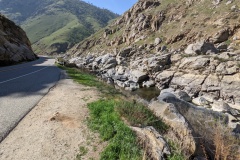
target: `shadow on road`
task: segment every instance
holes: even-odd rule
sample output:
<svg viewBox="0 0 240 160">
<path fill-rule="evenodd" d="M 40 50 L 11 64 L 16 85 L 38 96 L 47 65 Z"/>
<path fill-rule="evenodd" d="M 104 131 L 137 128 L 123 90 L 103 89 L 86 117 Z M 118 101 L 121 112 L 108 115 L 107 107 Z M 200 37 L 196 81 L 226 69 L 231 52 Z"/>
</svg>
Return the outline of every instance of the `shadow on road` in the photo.
<svg viewBox="0 0 240 160">
<path fill-rule="evenodd" d="M 38 59 L 38 60 L 18 65 L 7 67 L 1 67 L 0 70 L 0 107 L 1 105 L 1 98 L 7 97 L 10 96 L 13 98 L 17 98 L 34 95 L 44 95 L 46 91 L 45 92 L 46 88 L 47 90 L 51 87 L 59 80 L 60 74 L 60 69 L 57 67 L 51 64 L 44 64 L 50 59 L 45 57 L 42 57 Z"/>
</svg>

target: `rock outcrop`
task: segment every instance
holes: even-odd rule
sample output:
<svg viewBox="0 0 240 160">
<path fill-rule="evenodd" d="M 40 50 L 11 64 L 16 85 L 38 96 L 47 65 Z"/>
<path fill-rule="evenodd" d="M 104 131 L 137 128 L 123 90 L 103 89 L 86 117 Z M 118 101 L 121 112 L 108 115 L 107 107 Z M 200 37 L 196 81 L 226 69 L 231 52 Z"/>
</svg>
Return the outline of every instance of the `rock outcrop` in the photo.
<svg viewBox="0 0 240 160">
<path fill-rule="evenodd" d="M 8 65 L 17 63 L 25 61 L 29 61 L 34 60 L 38 57 L 33 53 L 30 42 L 25 33 L 20 27 L 16 25 L 11 21 L 4 17 L 5 16 L 0 15 L 0 66 Z"/>
</svg>

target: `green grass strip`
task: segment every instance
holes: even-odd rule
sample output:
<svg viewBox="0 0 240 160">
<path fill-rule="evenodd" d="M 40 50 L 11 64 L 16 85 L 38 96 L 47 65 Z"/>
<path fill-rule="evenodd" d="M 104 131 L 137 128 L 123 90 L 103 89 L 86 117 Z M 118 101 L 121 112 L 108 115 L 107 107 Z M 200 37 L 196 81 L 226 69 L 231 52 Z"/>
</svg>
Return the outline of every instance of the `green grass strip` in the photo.
<svg viewBox="0 0 240 160">
<path fill-rule="evenodd" d="M 88 107 L 90 111 L 90 115 L 89 124 L 90 128 L 99 132 L 102 139 L 109 142 L 108 146 L 105 149 L 101 154 L 101 159 L 104 160 L 112 160 L 116 159 L 123 160 L 140 160 L 142 157 L 142 152 L 137 142 L 136 136 L 134 132 L 127 126 L 124 123 L 121 119 L 119 115 L 115 110 L 114 107 L 116 103 L 114 100 L 99 100 L 99 101 L 88 104 Z"/>
<path fill-rule="evenodd" d="M 112 86 L 108 85 L 103 82 L 100 81 L 96 78 L 97 77 L 88 73 L 86 73 L 78 69 L 74 68 L 65 67 L 60 65 L 57 66 L 62 69 L 67 71 L 68 75 L 75 81 L 81 84 L 92 87 L 96 87 L 105 97 L 112 97 L 122 94 Z"/>
</svg>

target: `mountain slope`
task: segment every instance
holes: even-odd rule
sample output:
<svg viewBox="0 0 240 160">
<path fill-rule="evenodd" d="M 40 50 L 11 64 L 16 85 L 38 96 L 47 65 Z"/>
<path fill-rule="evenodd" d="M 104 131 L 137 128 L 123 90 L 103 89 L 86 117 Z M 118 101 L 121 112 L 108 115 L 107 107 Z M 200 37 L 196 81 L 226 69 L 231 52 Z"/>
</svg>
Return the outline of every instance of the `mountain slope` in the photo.
<svg viewBox="0 0 240 160">
<path fill-rule="evenodd" d="M 232 38 L 236 37 L 238 33 L 236 32 L 240 29 L 239 23 L 240 19 L 239 12 L 239 6 L 238 1 L 229 1 L 225 0 L 216 5 L 215 0 L 203 0 L 199 1 L 193 0 L 160 0 L 156 1 L 152 0 L 139 0 L 132 8 L 108 26 L 79 44 L 73 50 L 77 49 L 81 51 L 87 50 L 87 51 L 95 49 L 99 51 L 98 48 L 111 51 L 116 48 L 120 49 L 134 44 L 138 46 L 155 44 L 154 43 L 155 38 L 161 38 L 161 44 L 171 49 L 184 49 L 189 44 L 201 40 L 206 40 L 218 43 L 226 41 L 229 45 L 231 42 L 235 43 Z M 219 41 L 214 40 L 219 32 L 223 32 L 222 35 L 224 39 Z M 89 43 L 93 44 L 97 42 L 97 45 L 90 45 L 87 48 L 83 47 L 85 43 Z M 236 48 L 240 43 L 236 40 Z M 224 34 L 224 29 L 226 30 Z"/>
<path fill-rule="evenodd" d="M 65 52 L 68 48 L 72 47 L 75 43 L 80 41 L 87 37 L 106 25 L 107 25 L 108 21 L 112 19 L 117 17 L 117 15 L 107 10 L 98 8 L 94 6 L 79 0 L 43 0 L 39 1 L 29 0 L 24 1 L 16 0 L 10 1 L 6 0 L 2 0 L 0 3 L 0 11 L 13 20 L 17 23 L 21 25 L 28 35 L 30 39 L 33 44 L 33 49 L 38 53 L 52 53 L 56 52 L 58 53 Z"/>
<path fill-rule="evenodd" d="M 30 42 L 27 37 L 25 33 L 19 26 L 15 25 L 15 23 L 6 18 L 2 15 L 0 13 L 0 66 L 8 65 L 24 61 L 27 61 L 36 59 L 36 57 L 32 50 Z"/>
</svg>

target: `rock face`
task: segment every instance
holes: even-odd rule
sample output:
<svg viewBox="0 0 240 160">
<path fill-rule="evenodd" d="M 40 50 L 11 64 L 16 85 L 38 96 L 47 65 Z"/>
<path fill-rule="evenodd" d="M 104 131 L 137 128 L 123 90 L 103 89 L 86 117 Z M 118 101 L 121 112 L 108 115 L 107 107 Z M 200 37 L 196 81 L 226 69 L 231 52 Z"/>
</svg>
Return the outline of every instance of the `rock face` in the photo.
<svg viewBox="0 0 240 160">
<path fill-rule="evenodd" d="M 140 128 L 135 127 L 131 127 L 133 131 L 135 131 L 138 136 L 141 140 L 141 141 L 145 147 L 146 150 L 148 155 L 150 155 L 152 159 L 159 160 L 165 160 L 167 156 L 171 154 L 170 149 L 170 148 L 167 143 L 165 139 L 152 127 Z"/>
<path fill-rule="evenodd" d="M 0 66 L 13 64 L 15 63 L 34 60 L 38 57 L 33 53 L 30 42 L 25 33 L 20 27 L 16 25 L 11 21 L 4 17 L 5 16 L 0 15 Z"/>
<path fill-rule="evenodd" d="M 173 130 L 176 135 L 186 148 L 185 148 L 188 152 L 189 155 L 192 155 L 196 150 L 196 141 L 194 137 L 194 132 L 193 130 L 187 121 L 178 111 L 174 104 L 167 103 L 161 100 L 159 101 L 155 101 L 150 104 L 149 107 L 155 114 L 163 119 Z M 168 98 L 170 98 L 169 93 L 167 93 Z M 162 96 L 167 96 L 163 94 Z"/>
</svg>

